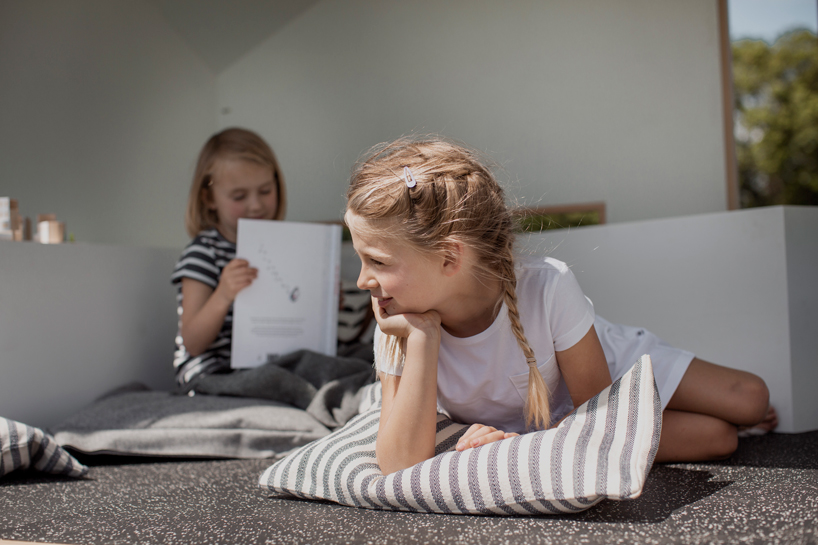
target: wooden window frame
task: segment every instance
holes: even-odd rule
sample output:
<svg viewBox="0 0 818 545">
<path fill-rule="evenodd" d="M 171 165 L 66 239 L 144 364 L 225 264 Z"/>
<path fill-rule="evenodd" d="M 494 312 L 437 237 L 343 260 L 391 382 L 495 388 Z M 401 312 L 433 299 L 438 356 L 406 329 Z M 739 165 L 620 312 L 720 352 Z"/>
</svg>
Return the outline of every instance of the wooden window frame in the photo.
<svg viewBox="0 0 818 545">
<path fill-rule="evenodd" d="M 738 173 L 734 132 L 734 98 L 732 68 L 732 54 L 729 25 L 728 0 L 717 0 L 720 53 L 722 97 L 725 154 L 727 210 L 735 210 L 740 208 Z"/>
<path fill-rule="evenodd" d="M 565 204 L 540 207 L 524 207 L 512 209 L 510 214 L 517 218 L 528 216 L 545 216 L 580 212 L 595 213 L 598 215 L 598 223 L 593 225 L 602 225 L 607 222 L 606 213 L 606 203 L 603 201 L 593 201 L 595 202 Z"/>
</svg>

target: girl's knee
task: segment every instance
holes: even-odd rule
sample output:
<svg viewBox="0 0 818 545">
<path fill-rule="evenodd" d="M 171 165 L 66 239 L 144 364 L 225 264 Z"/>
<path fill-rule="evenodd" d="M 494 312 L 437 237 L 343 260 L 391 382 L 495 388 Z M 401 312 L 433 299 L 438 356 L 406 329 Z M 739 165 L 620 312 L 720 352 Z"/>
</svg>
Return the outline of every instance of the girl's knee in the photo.
<svg viewBox="0 0 818 545">
<path fill-rule="evenodd" d="M 699 413 L 671 410 L 666 410 L 663 414 L 662 434 L 656 460 L 662 462 L 693 462 L 724 459 L 730 457 L 738 447 L 737 427 L 723 419 Z"/>
<path fill-rule="evenodd" d="M 709 439 L 708 443 L 709 447 L 709 459 L 718 460 L 729 458 L 736 450 L 738 446 L 738 439 L 737 428 L 731 424 L 722 420 L 714 419 L 708 431 Z"/>
<path fill-rule="evenodd" d="M 769 391 L 764 380 L 754 374 L 746 373 L 736 384 L 734 388 L 737 398 L 736 408 L 738 412 L 737 418 L 735 424 L 742 425 L 754 425 L 762 421 L 766 415 L 769 404 Z"/>
</svg>

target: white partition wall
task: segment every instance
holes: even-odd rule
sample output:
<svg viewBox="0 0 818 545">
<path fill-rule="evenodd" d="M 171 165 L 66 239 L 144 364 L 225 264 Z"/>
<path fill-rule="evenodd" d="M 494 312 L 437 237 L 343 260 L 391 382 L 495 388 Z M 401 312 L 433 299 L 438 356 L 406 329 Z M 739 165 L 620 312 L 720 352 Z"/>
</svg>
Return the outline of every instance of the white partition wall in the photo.
<svg viewBox="0 0 818 545">
<path fill-rule="evenodd" d="M 774 207 L 768 208 L 555 231 L 522 238 L 522 245 L 537 253 L 547 253 L 569 263 L 599 314 L 615 322 L 646 326 L 671 343 L 691 350 L 703 359 L 753 372 L 766 380 L 781 421 L 779 432 L 818 430 L 818 301 L 818 207 Z M 53 425 L 109 389 L 136 380 L 158 389 L 171 389 L 173 340 L 176 330 L 175 293 L 168 280 L 179 250 L 80 244 L 46 245 L 0 241 L 0 415 L 44 428 Z M 357 278 L 357 259 L 346 245 L 342 276 L 351 279 Z"/>
<path fill-rule="evenodd" d="M 155 389 L 170 389 L 173 385 L 172 362 L 176 329 L 175 293 L 169 278 L 180 250 L 83 244 L 46 245 L 0 241 L 0 415 L 38 427 L 54 425 L 110 389 L 132 381 L 140 381 Z"/>
<path fill-rule="evenodd" d="M 759 374 L 767 383 L 780 417 L 779 432 L 797 432 L 818 429 L 818 297 L 818 207 L 774 207 L 555 231 L 520 238 L 521 245 L 534 252 L 548 254 L 569 263 L 587 295 L 593 300 L 597 313 L 611 321 L 647 327 L 672 344 L 691 350 L 702 359 Z"/>
</svg>

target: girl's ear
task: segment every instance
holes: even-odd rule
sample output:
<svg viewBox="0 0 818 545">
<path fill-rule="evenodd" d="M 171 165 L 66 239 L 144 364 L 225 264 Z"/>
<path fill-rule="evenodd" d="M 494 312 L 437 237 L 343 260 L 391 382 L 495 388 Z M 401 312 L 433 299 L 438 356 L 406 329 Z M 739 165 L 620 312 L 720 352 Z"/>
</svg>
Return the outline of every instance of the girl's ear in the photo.
<svg viewBox="0 0 818 545">
<path fill-rule="evenodd" d="M 212 196 L 212 190 L 208 187 L 203 187 L 201 190 L 201 200 L 205 205 L 207 209 L 212 211 L 216 210 L 216 206 L 214 200 Z"/>
<path fill-rule="evenodd" d="M 445 276 L 452 276 L 459 272 L 463 264 L 464 256 L 464 247 L 462 243 L 458 242 L 452 242 L 446 249 L 446 254 L 443 263 L 443 271 Z"/>
</svg>

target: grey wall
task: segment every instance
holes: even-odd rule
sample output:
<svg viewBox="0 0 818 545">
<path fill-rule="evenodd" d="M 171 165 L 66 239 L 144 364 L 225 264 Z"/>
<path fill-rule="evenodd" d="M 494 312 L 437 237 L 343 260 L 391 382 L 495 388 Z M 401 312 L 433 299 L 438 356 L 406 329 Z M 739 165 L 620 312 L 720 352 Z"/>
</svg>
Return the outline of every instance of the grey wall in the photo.
<svg viewBox="0 0 818 545">
<path fill-rule="evenodd" d="M 55 212 L 79 241 L 181 247 L 188 239 L 183 227 L 183 215 L 196 152 L 215 127 L 215 77 L 195 53 L 168 25 L 155 7 L 141 0 L 3 0 L 0 4 L 0 195 L 18 198 L 22 214 L 33 218 L 37 214 Z"/>
<path fill-rule="evenodd" d="M 512 2 L 477 0 L 382 2 L 375 0 L 319 0 L 304 10 L 216 76 L 206 66 L 207 51 L 196 50 L 173 29 L 154 2 L 147 0 L 4 0 L 0 4 L 0 194 L 18 198 L 24 216 L 55 211 L 79 241 L 181 247 L 187 240 L 182 219 L 194 159 L 205 138 L 218 128 L 240 124 L 259 131 L 276 149 L 290 187 L 290 220 L 339 219 L 347 177 L 353 161 L 370 145 L 411 132 L 438 132 L 484 150 L 504 167 L 501 175 L 521 204 L 536 205 L 605 200 L 611 222 L 718 211 L 726 209 L 716 1 L 654 2 L 647 0 L 516 0 Z M 230 39 L 215 32 L 212 40 Z"/>
<path fill-rule="evenodd" d="M 361 152 L 372 145 L 411 132 L 439 132 L 487 152 L 505 168 L 501 176 L 524 204 L 537 205 L 606 200 L 610 221 L 627 221 L 725 210 L 726 192 L 716 0 L 689 0 L 681 2 L 567 0 L 498 2 L 486 0 L 383 2 L 375 0 L 322 0 L 217 76 L 219 126 L 248 125 L 263 133 L 278 153 L 290 187 L 292 220 L 339 219 L 349 168 Z"/>
</svg>

